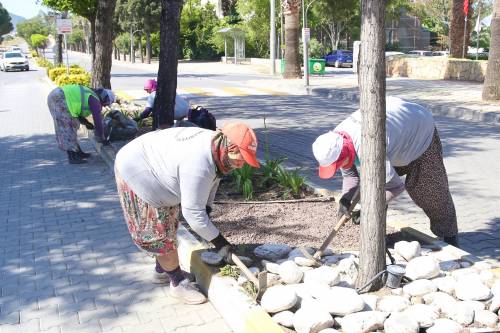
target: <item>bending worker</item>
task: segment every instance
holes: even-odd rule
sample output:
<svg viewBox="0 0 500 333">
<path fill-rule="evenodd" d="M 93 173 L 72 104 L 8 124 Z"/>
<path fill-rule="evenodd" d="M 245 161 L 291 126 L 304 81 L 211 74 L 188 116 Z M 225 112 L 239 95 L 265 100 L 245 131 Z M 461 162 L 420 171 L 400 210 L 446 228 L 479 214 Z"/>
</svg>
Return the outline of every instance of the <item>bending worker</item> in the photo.
<svg viewBox="0 0 500 333">
<path fill-rule="evenodd" d="M 154 275 L 156 282 L 170 282 L 170 295 L 189 304 L 198 304 L 206 301 L 205 296 L 189 283 L 179 265 L 176 233 L 178 226 L 178 217 L 180 206 L 184 218 L 193 230 L 200 236 L 214 245 L 221 255 L 228 257 L 230 248 L 230 244 L 213 224 L 209 216 L 220 178 L 234 169 L 243 167 L 245 162 L 254 167 L 260 167 L 256 157 L 257 139 L 252 129 L 241 123 L 229 123 L 220 130 L 215 131 L 194 127 L 178 127 L 147 133 L 135 139 L 126 145 L 118 152 L 115 162 L 115 174 L 120 201 L 128 228 L 134 242 L 139 248 L 156 257 L 156 265 Z"/>
<path fill-rule="evenodd" d="M 456 212 L 452 197 L 449 190 L 447 175 L 443 161 L 442 148 L 439 136 L 431 113 L 422 106 L 393 97 L 386 97 L 386 181 L 385 190 L 387 203 L 403 192 L 405 188 L 413 201 L 423 210 L 430 220 L 431 231 L 451 245 L 458 246 L 458 233 Z M 361 149 L 361 114 L 359 110 L 340 123 L 334 130 L 319 136 L 312 145 L 314 155 L 319 164 L 319 176 L 324 179 L 331 178 L 340 167 L 343 178 L 342 195 L 339 201 L 339 215 L 346 212 L 359 185 L 360 159 L 363 158 Z M 406 175 L 405 183 L 398 177 Z"/>
<path fill-rule="evenodd" d="M 144 85 L 144 90 L 149 94 L 147 98 L 146 105 L 144 110 L 136 121 L 142 119 L 149 117 L 152 113 L 155 97 L 156 97 L 157 81 L 153 79 L 148 79 Z M 174 119 L 179 120 L 184 118 L 188 116 L 189 108 L 189 103 L 182 97 L 176 94 L 174 111 Z"/>
<path fill-rule="evenodd" d="M 107 106 L 113 103 L 115 99 L 113 92 L 111 90 L 100 88 L 94 90 L 84 86 L 76 85 L 64 85 L 51 91 L 48 96 L 47 101 L 50 112 L 54 122 L 55 132 L 57 142 L 60 149 L 67 152 L 68 156 L 68 160 L 70 164 L 79 164 L 86 163 L 85 159 L 89 157 L 90 153 L 83 152 L 77 141 L 77 131 L 81 123 L 91 130 L 95 129 L 94 134 L 98 142 L 106 143 L 104 136 L 102 123 L 101 110 L 103 106 Z M 92 114 L 93 121 L 92 125 L 86 118 Z"/>
</svg>

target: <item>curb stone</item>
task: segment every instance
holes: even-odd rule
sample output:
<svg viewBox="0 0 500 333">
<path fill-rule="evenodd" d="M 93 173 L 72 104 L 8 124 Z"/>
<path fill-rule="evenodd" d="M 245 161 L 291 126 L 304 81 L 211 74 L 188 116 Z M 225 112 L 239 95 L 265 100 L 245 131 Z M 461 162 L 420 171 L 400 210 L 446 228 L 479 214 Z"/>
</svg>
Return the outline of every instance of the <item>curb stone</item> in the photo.
<svg viewBox="0 0 500 333">
<path fill-rule="evenodd" d="M 209 247 L 208 243 L 198 239 L 180 224 L 178 232 L 179 257 L 181 266 L 195 275 L 200 288 L 208 295 L 208 299 L 233 331 L 244 333 L 284 333 L 283 329 L 273 321 L 271 317 L 265 310 L 246 294 L 234 279 L 218 275 L 218 269 L 207 265 L 201 260 L 201 252 Z M 423 242 L 438 246 L 458 260 L 466 261 L 472 264 L 483 260 L 473 255 L 436 239 L 401 222 L 387 222 L 390 226 L 397 230 L 410 235 Z M 106 164 L 113 170 L 114 160 L 116 153 L 116 148 L 112 146 L 102 146 L 94 140 L 91 131 L 86 131 L 89 138 Z M 310 183 L 306 183 L 316 193 L 326 196 L 338 197 L 339 192 L 329 190 L 317 187 Z M 493 331 L 480 331 L 484 332 L 495 332 Z"/>
<path fill-rule="evenodd" d="M 457 107 L 451 107 L 444 105 L 424 103 L 417 100 L 418 103 L 425 107 L 435 115 L 440 116 L 444 116 L 464 120 L 484 123 L 494 125 L 500 125 L 500 113 L 496 112 L 483 112 Z M 344 91 L 338 88 L 311 88 L 307 91 L 313 95 L 325 97 L 333 99 L 349 101 L 359 103 L 359 93 Z"/>
</svg>

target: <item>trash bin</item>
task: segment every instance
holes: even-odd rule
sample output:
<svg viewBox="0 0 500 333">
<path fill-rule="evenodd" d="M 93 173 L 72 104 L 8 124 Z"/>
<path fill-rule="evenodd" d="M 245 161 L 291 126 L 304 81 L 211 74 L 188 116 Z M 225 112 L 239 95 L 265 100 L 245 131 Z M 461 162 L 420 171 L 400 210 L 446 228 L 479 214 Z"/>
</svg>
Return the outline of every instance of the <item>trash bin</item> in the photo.
<svg viewBox="0 0 500 333">
<path fill-rule="evenodd" d="M 285 71 L 285 60 L 286 59 L 282 58 L 280 60 L 280 72 L 282 75 Z"/>
<path fill-rule="evenodd" d="M 326 63 L 324 59 L 309 59 L 308 67 L 310 75 L 311 74 L 320 75 L 324 75 L 325 73 L 325 65 Z"/>
</svg>

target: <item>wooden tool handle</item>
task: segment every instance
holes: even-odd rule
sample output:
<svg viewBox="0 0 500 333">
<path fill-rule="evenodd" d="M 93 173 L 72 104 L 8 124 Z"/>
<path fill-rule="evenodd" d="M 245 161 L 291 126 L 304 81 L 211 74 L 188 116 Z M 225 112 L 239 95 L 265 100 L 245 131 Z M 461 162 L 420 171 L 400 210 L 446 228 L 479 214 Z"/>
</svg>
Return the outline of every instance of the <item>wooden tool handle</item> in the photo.
<svg viewBox="0 0 500 333">
<path fill-rule="evenodd" d="M 231 255 L 231 259 L 235 264 L 245 275 L 255 286 L 259 286 L 259 282 L 257 278 L 255 276 L 237 256 L 233 253 Z"/>
</svg>

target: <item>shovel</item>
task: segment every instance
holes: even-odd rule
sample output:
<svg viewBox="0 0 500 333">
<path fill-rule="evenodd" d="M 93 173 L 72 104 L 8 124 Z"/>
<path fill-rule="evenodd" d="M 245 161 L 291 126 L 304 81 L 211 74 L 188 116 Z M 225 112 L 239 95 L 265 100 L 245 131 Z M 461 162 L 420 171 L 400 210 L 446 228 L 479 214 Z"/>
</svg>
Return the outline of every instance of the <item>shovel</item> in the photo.
<svg viewBox="0 0 500 333">
<path fill-rule="evenodd" d="M 315 261 L 317 265 L 322 265 L 320 259 L 323 253 L 328 246 L 331 242 L 333 238 L 341 227 L 351 218 L 351 214 L 356 205 L 359 202 L 360 196 L 359 190 L 353 198 L 350 206 L 347 213 L 341 216 L 334 228 L 325 240 L 317 251 L 311 256 L 303 247 L 299 249 L 306 258 L 311 259 Z"/>
<path fill-rule="evenodd" d="M 257 289 L 257 293 L 256 298 L 258 300 L 260 299 L 267 288 L 267 272 L 265 271 L 260 272 L 257 277 L 249 270 L 246 266 L 238 257 L 238 256 L 233 253 L 231 255 L 231 259 L 235 265 L 239 268 L 250 282 L 252 282 Z"/>
</svg>

